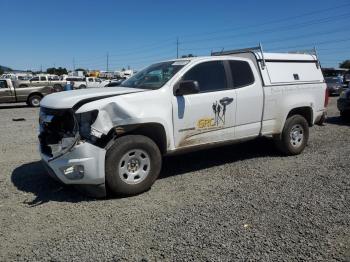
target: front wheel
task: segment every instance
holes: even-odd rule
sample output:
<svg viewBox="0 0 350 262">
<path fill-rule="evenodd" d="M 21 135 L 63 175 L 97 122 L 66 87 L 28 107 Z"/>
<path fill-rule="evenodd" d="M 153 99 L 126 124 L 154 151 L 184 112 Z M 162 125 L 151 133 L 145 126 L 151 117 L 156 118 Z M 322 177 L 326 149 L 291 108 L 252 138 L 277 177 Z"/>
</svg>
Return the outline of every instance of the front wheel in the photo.
<svg viewBox="0 0 350 262">
<path fill-rule="evenodd" d="M 129 196 L 139 194 L 148 190 L 154 183 L 160 173 L 162 160 L 161 154 L 158 147 L 153 140 L 147 137 L 139 135 L 128 135 L 117 139 L 111 148 L 107 151 L 106 160 L 106 181 L 109 188 L 114 193 L 118 195 L 124 195 Z"/>
<path fill-rule="evenodd" d="M 288 155 L 295 155 L 299 154 L 303 151 L 307 144 L 309 136 L 309 128 L 308 124 L 306 120 L 303 116 L 299 115 L 294 115 L 287 118 L 281 135 L 275 136 L 275 143 L 277 147 L 283 154 Z"/>
</svg>

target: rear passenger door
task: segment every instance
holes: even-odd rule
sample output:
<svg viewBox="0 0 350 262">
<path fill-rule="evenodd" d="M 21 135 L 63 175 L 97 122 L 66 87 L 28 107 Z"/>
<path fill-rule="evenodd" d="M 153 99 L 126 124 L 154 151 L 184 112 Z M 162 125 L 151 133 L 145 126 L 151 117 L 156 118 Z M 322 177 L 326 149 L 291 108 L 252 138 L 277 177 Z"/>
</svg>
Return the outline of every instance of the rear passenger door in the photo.
<svg viewBox="0 0 350 262">
<path fill-rule="evenodd" d="M 263 109 L 263 100 L 264 98 L 261 80 L 259 75 L 257 74 L 257 70 L 253 70 L 255 65 L 249 60 L 229 60 L 231 79 L 232 77 L 232 88 L 236 89 L 237 99 L 236 103 L 237 108 L 236 112 L 235 133 L 235 138 L 238 139 L 257 136 L 260 132 Z"/>
<path fill-rule="evenodd" d="M 192 80 L 198 82 L 200 91 L 199 93 L 173 97 L 173 114 L 174 140 L 175 146 L 179 148 L 222 141 L 234 139 L 235 112 L 236 108 L 236 92 L 232 87 L 227 63 L 219 60 L 213 61 L 202 62 L 195 65 L 182 75 L 181 80 Z"/>
<path fill-rule="evenodd" d="M 15 95 L 8 85 L 6 80 L 0 80 L 0 103 L 5 103 L 14 102 L 16 101 L 15 96 Z"/>
<path fill-rule="evenodd" d="M 40 76 L 40 84 L 37 86 L 47 86 L 49 83 L 48 78 L 45 76 Z"/>
</svg>

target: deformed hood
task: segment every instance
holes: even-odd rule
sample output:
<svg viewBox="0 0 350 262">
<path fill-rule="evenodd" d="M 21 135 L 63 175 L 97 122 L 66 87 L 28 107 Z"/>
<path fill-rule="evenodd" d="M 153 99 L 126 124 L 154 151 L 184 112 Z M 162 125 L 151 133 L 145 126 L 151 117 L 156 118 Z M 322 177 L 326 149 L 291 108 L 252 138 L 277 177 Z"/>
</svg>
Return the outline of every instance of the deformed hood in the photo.
<svg viewBox="0 0 350 262">
<path fill-rule="evenodd" d="M 106 88 L 94 88 L 66 91 L 61 92 L 48 95 L 43 98 L 40 103 L 40 106 L 48 108 L 57 109 L 65 109 L 72 108 L 76 105 L 85 101 L 97 99 L 101 99 L 113 96 L 137 92 L 144 91 L 143 89 L 139 89 L 122 87 L 110 87 Z"/>
</svg>

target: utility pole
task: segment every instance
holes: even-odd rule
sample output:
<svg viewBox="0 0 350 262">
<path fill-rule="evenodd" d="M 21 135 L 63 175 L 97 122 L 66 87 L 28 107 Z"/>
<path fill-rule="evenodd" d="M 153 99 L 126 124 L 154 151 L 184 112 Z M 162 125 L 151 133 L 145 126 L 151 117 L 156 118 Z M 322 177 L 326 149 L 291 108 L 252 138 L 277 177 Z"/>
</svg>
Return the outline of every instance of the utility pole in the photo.
<svg viewBox="0 0 350 262">
<path fill-rule="evenodd" d="M 176 45 L 177 47 L 177 58 L 179 58 L 179 38 L 177 37 Z"/>
<path fill-rule="evenodd" d="M 109 54 L 107 51 L 106 62 L 106 70 L 108 73 L 109 69 Z"/>
<path fill-rule="evenodd" d="M 40 67 L 40 71 L 42 74 L 42 64 Z"/>
<path fill-rule="evenodd" d="M 75 71 L 75 58 L 73 56 L 73 71 Z"/>
</svg>

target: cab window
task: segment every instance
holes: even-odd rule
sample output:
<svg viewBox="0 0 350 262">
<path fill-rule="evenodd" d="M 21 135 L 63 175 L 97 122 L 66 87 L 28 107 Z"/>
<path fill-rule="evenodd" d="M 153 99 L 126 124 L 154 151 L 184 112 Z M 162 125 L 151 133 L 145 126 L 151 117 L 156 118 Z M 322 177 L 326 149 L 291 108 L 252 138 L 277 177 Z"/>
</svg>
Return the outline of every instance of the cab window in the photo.
<svg viewBox="0 0 350 262">
<path fill-rule="evenodd" d="M 253 84 L 255 80 L 254 77 L 253 73 L 250 66 L 248 62 L 244 61 L 235 61 L 231 60 L 233 61 L 229 61 L 230 67 L 234 88 L 238 88 Z"/>
<path fill-rule="evenodd" d="M 183 80 L 188 80 L 197 81 L 199 85 L 200 92 L 209 92 L 227 89 L 227 83 L 225 70 L 224 66 L 223 61 L 210 61 L 199 64 L 195 66 L 191 69 L 183 76 Z"/>
<path fill-rule="evenodd" d="M 39 77 L 34 77 L 30 80 L 33 81 L 39 81 Z"/>
<path fill-rule="evenodd" d="M 42 77 L 44 76 L 40 77 L 40 81 L 46 81 L 46 77 Z"/>
</svg>

